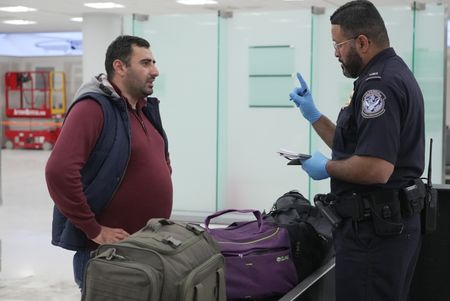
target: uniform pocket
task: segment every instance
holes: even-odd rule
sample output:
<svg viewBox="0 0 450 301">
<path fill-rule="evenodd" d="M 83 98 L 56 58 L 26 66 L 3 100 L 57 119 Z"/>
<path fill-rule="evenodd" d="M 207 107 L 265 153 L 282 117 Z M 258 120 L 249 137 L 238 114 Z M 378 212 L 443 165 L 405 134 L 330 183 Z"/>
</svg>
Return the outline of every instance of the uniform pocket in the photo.
<svg viewBox="0 0 450 301">
<path fill-rule="evenodd" d="M 342 152 L 347 154 L 353 152 L 356 148 L 356 128 L 354 124 L 353 125 L 352 111 L 350 107 L 345 107 L 347 108 L 342 109 L 337 120 L 336 124 L 336 128 L 335 135 L 333 141 L 333 152 Z"/>
<path fill-rule="evenodd" d="M 374 244 L 377 238 L 377 236 L 375 233 L 372 220 L 366 220 L 368 221 L 358 222 L 353 222 L 352 226 L 353 226 L 354 235 L 355 239 L 362 248 L 366 249 L 370 249 Z"/>
</svg>

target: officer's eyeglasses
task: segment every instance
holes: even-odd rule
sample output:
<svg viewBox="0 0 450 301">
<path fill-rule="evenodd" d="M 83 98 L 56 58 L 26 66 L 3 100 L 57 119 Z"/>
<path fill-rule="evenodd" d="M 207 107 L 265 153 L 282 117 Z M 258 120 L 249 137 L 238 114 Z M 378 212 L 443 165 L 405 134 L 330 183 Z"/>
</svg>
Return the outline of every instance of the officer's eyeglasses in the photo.
<svg viewBox="0 0 450 301">
<path fill-rule="evenodd" d="M 352 38 L 339 43 L 333 42 L 333 47 L 335 51 L 339 51 L 341 47 L 345 44 L 358 38 L 359 36 L 360 35 L 356 36 Z"/>
</svg>

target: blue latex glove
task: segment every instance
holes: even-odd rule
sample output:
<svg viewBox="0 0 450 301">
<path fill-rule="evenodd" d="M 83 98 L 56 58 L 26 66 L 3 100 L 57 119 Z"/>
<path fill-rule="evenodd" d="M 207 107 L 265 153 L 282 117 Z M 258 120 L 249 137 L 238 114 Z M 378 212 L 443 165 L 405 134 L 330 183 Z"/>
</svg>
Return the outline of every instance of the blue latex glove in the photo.
<svg viewBox="0 0 450 301">
<path fill-rule="evenodd" d="M 320 180 L 325 179 L 329 177 L 329 175 L 326 169 L 326 165 L 329 160 L 329 159 L 325 157 L 322 153 L 318 152 L 315 152 L 311 157 L 311 158 L 304 160 L 302 160 L 302 169 L 306 171 L 310 177 L 314 179 L 315 180 Z"/>
<path fill-rule="evenodd" d="M 308 87 L 306 83 L 302 77 L 300 73 L 297 73 L 297 77 L 301 86 L 296 88 L 289 94 L 291 102 L 292 100 L 300 110 L 305 119 L 306 119 L 312 124 L 318 120 L 322 114 L 318 111 L 314 103 L 312 96 Z"/>
</svg>

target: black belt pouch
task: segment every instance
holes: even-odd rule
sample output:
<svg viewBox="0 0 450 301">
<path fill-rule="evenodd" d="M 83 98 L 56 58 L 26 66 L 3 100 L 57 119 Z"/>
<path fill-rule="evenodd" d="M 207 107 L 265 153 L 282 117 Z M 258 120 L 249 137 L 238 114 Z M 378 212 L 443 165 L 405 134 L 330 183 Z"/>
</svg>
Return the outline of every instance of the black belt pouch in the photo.
<svg viewBox="0 0 450 301">
<path fill-rule="evenodd" d="M 394 190 L 382 191 L 371 192 L 367 197 L 371 211 L 372 219 L 374 227 L 375 233 L 380 236 L 387 236 L 396 235 L 400 234 L 403 230 L 403 224 L 402 220 L 400 204 L 399 200 L 398 191 Z"/>
</svg>

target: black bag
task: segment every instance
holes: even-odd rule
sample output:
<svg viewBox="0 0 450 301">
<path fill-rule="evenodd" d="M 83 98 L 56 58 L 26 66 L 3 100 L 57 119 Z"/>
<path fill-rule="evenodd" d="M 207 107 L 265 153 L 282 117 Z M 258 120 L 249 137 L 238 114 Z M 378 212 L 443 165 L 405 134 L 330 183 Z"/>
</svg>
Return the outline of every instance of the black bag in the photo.
<svg viewBox="0 0 450 301">
<path fill-rule="evenodd" d="M 332 225 L 321 214 L 319 210 L 310 203 L 302 194 L 295 190 L 292 190 L 281 196 L 274 204 L 270 212 L 264 215 L 264 218 L 286 228 L 288 230 L 292 251 L 293 261 L 296 267 L 299 282 L 304 279 L 320 266 L 334 254 L 332 246 Z"/>
</svg>

